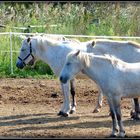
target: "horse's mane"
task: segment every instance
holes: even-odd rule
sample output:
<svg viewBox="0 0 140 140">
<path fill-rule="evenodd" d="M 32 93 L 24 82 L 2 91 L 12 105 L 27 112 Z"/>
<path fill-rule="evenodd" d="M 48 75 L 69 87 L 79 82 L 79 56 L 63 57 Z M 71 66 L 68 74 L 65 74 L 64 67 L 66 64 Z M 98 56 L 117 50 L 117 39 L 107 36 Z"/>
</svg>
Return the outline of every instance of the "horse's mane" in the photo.
<svg viewBox="0 0 140 140">
<path fill-rule="evenodd" d="M 98 58 L 108 61 L 113 67 L 117 67 L 119 65 L 124 65 L 125 62 L 114 56 L 109 54 L 106 54 L 102 56 L 103 55 L 100 55 L 88 54 L 88 59 L 86 57 L 86 62 L 87 60 L 90 61 L 90 60 L 92 57 L 97 58 Z M 89 63 L 90 62 L 88 62 L 88 63 Z"/>
<path fill-rule="evenodd" d="M 106 60 L 107 60 L 115 67 L 121 64 L 122 66 L 124 63 L 124 62 L 118 58 L 112 55 L 106 54 L 105 53 Z"/>
<path fill-rule="evenodd" d="M 43 34 L 42 37 L 48 37 L 46 38 L 50 39 L 48 38 L 60 41 L 70 41 L 75 43 L 79 43 L 81 42 L 77 39 L 73 38 L 69 39 L 71 38 L 67 38 L 64 36 L 50 35 Z"/>
<path fill-rule="evenodd" d="M 41 37 L 47 37 L 48 39 L 52 39 L 62 41 L 66 40 L 67 38 L 63 36 L 51 35 L 42 34 Z"/>
<path fill-rule="evenodd" d="M 36 39 L 39 44 L 42 45 L 45 43 L 46 43 L 50 46 L 58 46 L 60 42 L 59 40 L 46 36 L 45 36 L 35 35 L 37 36 L 32 36 L 31 39 Z"/>
<path fill-rule="evenodd" d="M 114 67 L 116 67 L 120 65 L 124 66 L 125 62 L 114 56 L 109 54 L 99 55 L 97 55 L 93 53 L 81 52 L 81 50 L 78 56 L 77 55 L 78 59 L 80 59 L 85 67 L 89 67 L 92 59 L 97 58 L 102 59 L 108 62 Z M 75 56 L 76 51 L 73 51 L 69 53 L 67 57 L 68 57 L 68 59 L 72 58 L 73 56 L 74 54 Z"/>
<path fill-rule="evenodd" d="M 42 37 L 42 41 L 45 43 L 46 43 L 50 46 L 54 46 L 54 47 L 59 45 L 61 43 L 59 42 L 61 41 L 50 38 Z"/>
<path fill-rule="evenodd" d="M 46 43 L 45 42 L 50 46 L 54 46 L 52 47 L 58 46 L 63 43 L 70 43 L 68 42 L 76 44 L 80 44 L 80 41 L 75 39 L 70 39 L 66 38 L 63 36 L 59 36 L 45 35 L 39 36 L 41 35 L 35 35 L 37 36 L 33 36 L 30 38 L 34 38 L 38 40 L 41 40 L 42 43 Z"/>
</svg>

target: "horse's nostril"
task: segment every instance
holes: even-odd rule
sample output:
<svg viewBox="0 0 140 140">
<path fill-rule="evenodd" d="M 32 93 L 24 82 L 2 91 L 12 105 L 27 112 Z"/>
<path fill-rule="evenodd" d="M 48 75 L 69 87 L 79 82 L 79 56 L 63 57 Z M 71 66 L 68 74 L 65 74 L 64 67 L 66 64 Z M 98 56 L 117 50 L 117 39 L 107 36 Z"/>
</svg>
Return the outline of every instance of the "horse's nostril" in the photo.
<svg viewBox="0 0 140 140">
<path fill-rule="evenodd" d="M 60 81 L 62 81 L 63 77 L 61 75 L 60 77 Z"/>
<path fill-rule="evenodd" d="M 19 67 L 19 63 L 16 63 L 16 67 Z"/>
<path fill-rule="evenodd" d="M 17 68 L 22 69 L 23 69 L 24 65 L 25 64 L 17 62 L 16 65 Z"/>
<path fill-rule="evenodd" d="M 16 67 L 18 67 L 18 63 L 16 63 Z"/>
</svg>

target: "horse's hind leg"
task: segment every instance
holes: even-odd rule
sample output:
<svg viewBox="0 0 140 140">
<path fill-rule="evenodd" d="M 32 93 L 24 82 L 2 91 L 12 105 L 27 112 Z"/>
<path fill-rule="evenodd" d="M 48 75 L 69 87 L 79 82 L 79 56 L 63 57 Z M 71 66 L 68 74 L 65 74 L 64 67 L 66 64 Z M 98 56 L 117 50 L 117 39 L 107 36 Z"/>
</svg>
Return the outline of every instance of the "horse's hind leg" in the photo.
<svg viewBox="0 0 140 140">
<path fill-rule="evenodd" d="M 75 79 L 71 79 L 73 80 L 70 80 L 70 90 L 72 97 L 72 102 L 71 107 L 70 114 L 74 113 L 76 110 L 76 105 L 75 92 Z"/>
<path fill-rule="evenodd" d="M 119 126 L 119 135 L 117 136 L 121 137 L 125 137 L 125 132 L 123 124 L 121 115 L 120 102 L 120 97 L 114 96 L 110 97 L 107 98 L 109 105 L 111 114 L 113 126 L 112 128 L 112 132 L 111 137 L 116 137 L 118 132 L 118 127 L 116 126 Z"/>
<path fill-rule="evenodd" d="M 110 136 L 111 137 L 116 137 L 118 132 L 117 118 L 116 117 L 114 105 L 112 101 L 113 100 L 111 100 L 108 98 L 107 98 L 110 109 L 110 115 L 112 119 L 112 132 Z"/>
<path fill-rule="evenodd" d="M 101 112 L 100 111 L 101 106 L 102 108 L 103 95 L 102 91 L 99 87 L 98 90 L 99 88 L 99 93 L 96 107 L 95 108 L 93 111 L 93 113 Z"/>
<path fill-rule="evenodd" d="M 139 113 L 140 111 L 138 98 L 133 98 L 132 101 L 132 109 L 130 113 L 131 117 L 132 118 L 136 120 L 139 120 L 140 118 L 139 117 Z"/>
</svg>

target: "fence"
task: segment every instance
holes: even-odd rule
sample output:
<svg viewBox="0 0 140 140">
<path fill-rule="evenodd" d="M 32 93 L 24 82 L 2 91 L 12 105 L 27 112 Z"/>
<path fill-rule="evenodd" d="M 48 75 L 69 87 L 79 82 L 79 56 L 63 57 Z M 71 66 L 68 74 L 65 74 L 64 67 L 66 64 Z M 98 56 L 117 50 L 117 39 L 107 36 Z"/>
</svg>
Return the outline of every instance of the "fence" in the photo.
<svg viewBox="0 0 140 140">
<path fill-rule="evenodd" d="M 7 65 L 6 66 L 12 75 L 14 72 L 14 71 L 16 60 L 18 56 L 18 55 L 21 45 L 23 39 L 19 36 L 22 35 L 32 35 L 36 34 L 41 35 L 46 33 L 25 33 L 9 32 L 3 32 L 5 33 L 0 33 L 0 47 L 1 45 L 0 50 L 0 55 L 1 53 L 0 60 L 0 67 L 4 66 L 2 65 Z M 54 34 L 47 34 L 45 35 L 56 36 L 62 36 L 76 38 L 88 38 L 93 39 L 97 38 L 104 39 L 125 39 L 130 40 L 128 39 L 134 40 L 132 39 L 138 40 L 138 43 L 140 38 L 140 37 L 135 37 L 119 36 L 96 36 L 80 35 L 70 35 Z M 8 59 L 6 62 L 6 64 L 5 64 L 5 60 Z M 2 72 L 1 68 L 0 71 L 1 72 Z"/>
</svg>

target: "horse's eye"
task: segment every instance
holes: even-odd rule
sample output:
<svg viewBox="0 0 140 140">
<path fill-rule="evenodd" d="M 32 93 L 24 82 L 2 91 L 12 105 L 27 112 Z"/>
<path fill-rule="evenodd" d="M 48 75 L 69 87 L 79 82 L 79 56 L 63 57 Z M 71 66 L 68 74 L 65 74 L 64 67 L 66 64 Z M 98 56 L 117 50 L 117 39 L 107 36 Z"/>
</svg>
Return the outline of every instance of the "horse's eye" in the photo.
<svg viewBox="0 0 140 140">
<path fill-rule="evenodd" d="M 26 50 L 27 49 L 21 49 L 22 52 Z"/>
<path fill-rule="evenodd" d="M 70 62 L 69 62 L 65 65 L 69 66 L 70 64 Z"/>
</svg>

